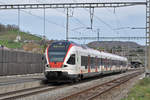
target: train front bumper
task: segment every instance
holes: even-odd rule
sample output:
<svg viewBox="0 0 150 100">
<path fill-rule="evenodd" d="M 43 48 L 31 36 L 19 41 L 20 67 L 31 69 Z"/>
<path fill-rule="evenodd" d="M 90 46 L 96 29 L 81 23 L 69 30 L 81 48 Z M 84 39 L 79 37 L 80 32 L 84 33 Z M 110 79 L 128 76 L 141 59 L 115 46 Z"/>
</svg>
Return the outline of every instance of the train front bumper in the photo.
<svg viewBox="0 0 150 100">
<path fill-rule="evenodd" d="M 47 71 L 44 73 L 46 78 L 50 81 L 58 81 L 65 80 L 63 81 L 68 80 L 73 80 L 77 78 L 79 76 L 76 74 L 68 74 L 68 72 L 54 71 Z"/>
</svg>

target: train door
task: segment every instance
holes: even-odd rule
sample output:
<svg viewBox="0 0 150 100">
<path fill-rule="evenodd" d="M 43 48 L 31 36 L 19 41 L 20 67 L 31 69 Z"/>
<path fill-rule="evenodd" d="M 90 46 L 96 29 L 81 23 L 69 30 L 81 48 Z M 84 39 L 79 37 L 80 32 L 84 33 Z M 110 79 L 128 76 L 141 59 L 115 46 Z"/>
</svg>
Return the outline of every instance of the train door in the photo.
<svg viewBox="0 0 150 100">
<path fill-rule="evenodd" d="M 81 60 L 79 51 L 76 51 L 76 66 L 78 71 L 80 71 L 81 65 Z"/>
<path fill-rule="evenodd" d="M 105 59 L 105 71 L 109 70 L 108 69 L 108 62 L 106 57 Z"/>
<path fill-rule="evenodd" d="M 98 59 L 99 58 L 95 57 L 95 72 L 98 72 Z"/>
<path fill-rule="evenodd" d="M 91 62 L 90 55 L 88 55 L 88 72 L 92 71 L 91 70 Z"/>
<path fill-rule="evenodd" d="M 101 61 L 100 65 L 100 69 L 103 74 L 104 68 L 104 59 L 103 58 L 99 58 L 102 59 L 99 61 Z"/>
</svg>

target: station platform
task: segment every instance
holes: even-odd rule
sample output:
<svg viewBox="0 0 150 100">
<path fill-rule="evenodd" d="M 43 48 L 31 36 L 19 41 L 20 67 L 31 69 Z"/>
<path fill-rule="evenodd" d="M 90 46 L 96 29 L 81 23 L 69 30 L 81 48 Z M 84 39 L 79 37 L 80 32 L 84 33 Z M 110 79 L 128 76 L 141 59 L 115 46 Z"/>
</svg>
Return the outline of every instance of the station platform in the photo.
<svg viewBox="0 0 150 100">
<path fill-rule="evenodd" d="M 44 74 L 42 73 L 38 73 L 40 74 L 35 74 L 21 75 L 5 76 L 0 76 L 0 94 L 14 91 L 25 89 L 30 88 L 37 87 L 43 84 L 43 82 L 45 79 Z"/>
</svg>

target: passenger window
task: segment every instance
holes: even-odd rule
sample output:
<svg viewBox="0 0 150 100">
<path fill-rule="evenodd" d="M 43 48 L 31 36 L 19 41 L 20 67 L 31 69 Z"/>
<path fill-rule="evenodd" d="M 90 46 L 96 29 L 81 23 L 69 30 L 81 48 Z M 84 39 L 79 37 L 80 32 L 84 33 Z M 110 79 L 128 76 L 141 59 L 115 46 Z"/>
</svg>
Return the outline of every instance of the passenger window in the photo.
<svg viewBox="0 0 150 100">
<path fill-rule="evenodd" d="M 75 65 L 75 54 L 72 54 L 68 60 L 67 63 L 73 65 Z"/>
</svg>

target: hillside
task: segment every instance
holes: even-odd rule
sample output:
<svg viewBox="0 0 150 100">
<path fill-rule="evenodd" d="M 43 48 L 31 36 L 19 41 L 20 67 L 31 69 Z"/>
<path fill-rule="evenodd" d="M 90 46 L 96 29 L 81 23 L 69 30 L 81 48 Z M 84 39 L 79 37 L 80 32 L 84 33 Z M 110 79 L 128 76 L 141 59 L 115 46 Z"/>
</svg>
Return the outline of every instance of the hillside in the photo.
<svg viewBox="0 0 150 100">
<path fill-rule="evenodd" d="M 140 45 L 134 42 L 129 42 L 115 41 L 93 41 L 95 42 L 91 42 L 87 44 L 88 46 L 94 48 L 98 48 L 96 47 L 102 48 L 106 50 L 109 50 L 115 48 L 113 49 L 117 48 L 120 49 L 118 48 L 127 49 L 128 48 L 130 50 L 137 50 L 137 47 L 139 49 L 143 49 L 143 46 Z"/>
<path fill-rule="evenodd" d="M 95 42 L 91 42 L 86 45 L 92 48 L 108 52 L 123 56 L 125 56 L 131 61 L 139 61 L 144 62 L 145 56 L 145 47 L 134 42 L 130 42 L 114 41 L 93 41 Z"/>
<path fill-rule="evenodd" d="M 37 49 L 38 51 L 36 52 L 39 52 L 40 47 L 41 48 L 43 48 L 42 42 L 42 38 L 39 36 L 33 35 L 28 32 L 25 32 L 18 29 L 17 26 L 13 25 L 4 25 L 0 24 L 0 45 L 2 45 L 8 48 L 13 49 L 29 50 L 32 51 L 33 48 L 35 52 L 36 50 L 34 49 Z M 16 38 L 18 35 L 18 30 L 19 32 L 19 36 L 22 38 L 18 40 L 18 43 Z"/>
<path fill-rule="evenodd" d="M 18 34 L 18 30 L 9 30 L 4 32 L 2 33 L 4 34 L 0 34 L 0 40 L 5 40 L 3 39 L 8 40 L 14 41 L 16 38 Z M 20 31 L 19 34 L 21 37 L 21 39 L 22 41 L 27 40 L 37 40 L 37 41 L 41 40 L 41 37 L 36 36 L 29 33 Z"/>
<path fill-rule="evenodd" d="M 19 28 L 15 25 L 6 25 L 0 24 L 0 40 L 5 40 L 14 41 L 16 39 L 17 35 L 20 35 L 21 36 L 21 40 L 23 41 L 28 40 L 34 40 L 38 41 L 41 40 L 41 37 L 33 35 L 28 32 L 26 32 L 19 30 Z"/>
</svg>

